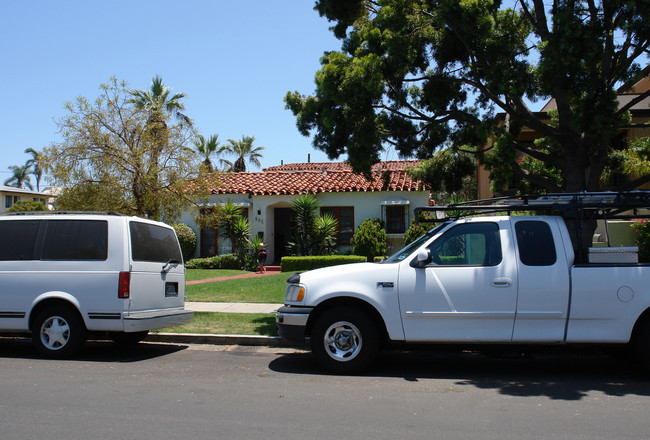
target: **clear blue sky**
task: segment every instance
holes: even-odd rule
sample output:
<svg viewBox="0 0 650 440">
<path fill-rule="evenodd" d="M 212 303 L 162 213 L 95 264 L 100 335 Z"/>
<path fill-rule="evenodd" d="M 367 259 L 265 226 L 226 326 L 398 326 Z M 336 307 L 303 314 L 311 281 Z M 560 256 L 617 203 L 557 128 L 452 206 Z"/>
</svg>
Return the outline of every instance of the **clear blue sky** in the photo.
<svg viewBox="0 0 650 440">
<path fill-rule="evenodd" d="M 185 93 L 186 112 L 203 135 L 218 134 L 223 143 L 228 138 L 240 139 L 243 134 L 256 136 L 256 145 L 265 147 L 262 167 L 305 161 L 310 153 L 312 162 L 328 160 L 325 154 L 314 149 L 310 139 L 298 134 L 293 114 L 284 108 L 283 96 L 290 90 L 312 95 L 315 88 L 313 79 L 324 51 L 340 49 L 340 43 L 329 30 L 330 23 L 313 10 L 314 0 L 184 0 L 112 0 L 108 2 L 82 1 L 20 1 L 0 0 L 0 80 L 3 102 L 0 109 L 0 185 L 10 176 L 9 165 L 23 165 L 29 157 L 23 152 L 28 146 L 38 150 L 60 140 L 54 120 L 64 115 L 63 104 L 81 95 L 91 99 L 99 95 L 98 86 L 113 76 L 127 81 L 132 88 L 149 89 L 153 75 L 161 75 L 165 83 L 175 91 Z"/>
</svg>

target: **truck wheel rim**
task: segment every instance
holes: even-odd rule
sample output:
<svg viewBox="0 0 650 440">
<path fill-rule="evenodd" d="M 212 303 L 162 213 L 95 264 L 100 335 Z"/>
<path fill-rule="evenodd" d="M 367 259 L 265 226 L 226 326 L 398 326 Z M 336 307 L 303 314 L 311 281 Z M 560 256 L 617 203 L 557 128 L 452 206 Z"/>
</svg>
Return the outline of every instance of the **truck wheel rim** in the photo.
<svg viewBox="0 0 650 440">
<path fill-rule="evenodd" d="M 46 348 L 50 350 L 58 350 L 64 347 L 68 343 L 70 336 L 70 327 L 66 320 L 59 316 L 52 316 L 45 320 L 41 328 L 40 335 L 41 341 Z"/>
<path fill-rule="evenodd" d="M 356 326 L 348 322 L 342 321 L 332 324 L 326 331 L 324 337 L 324 343 L 326 351 L 333 360 L 344 362 L 349 361 L 355 358 L 360 352 L 362 345 L 362 340 L 361 333 Z"/>
</svg>

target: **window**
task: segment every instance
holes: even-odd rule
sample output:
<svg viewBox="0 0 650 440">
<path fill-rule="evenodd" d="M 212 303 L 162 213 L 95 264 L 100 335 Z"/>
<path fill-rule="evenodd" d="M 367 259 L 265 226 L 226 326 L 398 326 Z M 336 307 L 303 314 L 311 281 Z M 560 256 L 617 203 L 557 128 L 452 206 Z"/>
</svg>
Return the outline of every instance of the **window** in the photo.
<svg viewBox="0 0 650 440">
<path fill-rule="evenodd" d="M 405 205 L 391 205 L 389 206 L 385 206 L 386 218 L 386 232 L 390 234 L 391 233 L 404 233 L 406 229 L 405 224 Z"/>
<path fill-rule="evenodd" d="M 0 242 L 0 261 L 23 260 L 30 260 L 34 258 L 33 256 L 36 238 L 40 221 L 35 221 L 6 220 L 8 221 L 0 221 L 0 236 L 2 239 Z"/>
<path fill-rule="evenodd" d="M 224 254 L 232 253 L 232 247 L 231 240 L 225 236 L 223 228 L 217 224 L 201 227 L 200 234 L 200 257 L 209 257 Z M 240 216 L 246 219 L 249 219 L 249 208 L 245 207 L 240 207 Z M 211 213 L 206 210 L 201 211 L 207 215 Z"/>
<path fill-rule="evenodd" d="M 41 258 L 45 260 L 106 260 L 108 244 L 108 225 L 106 221 L 96 220 L 48 220 L 46 229 Z"/>
<path fill-rule="evenodd" d="M 550 266 L 556 263 L 556 251 L 553 236 L 549 226 L 546 222 L 540 221 L 520 221 L 515 224 L 515 229 L 517 238 L 520 260 L 524 265 L 531 266 Z"/>
<path fill-rule="evenodd" d="M 338 221 L 337 240 L 338 245 L 350 245 L 354 232 L 354 207 L 321 207 L 321 215 L 326 213 L 331 215 Z"/>
<path fill-rule="evenodd" d="M 501 244 L 499 234 L 499 226 L 495 223 L 471 223 L 455 226 L 430 245 L 429 249 L 435 265 L 480 265 L 491 266 L 498 265 L 502 260 Z"/>
<path fill-rule="evenodd" d="M 130 222 L 130 229 L 132 257 L 134 261 L 144 261 L 165 263 L 171 260 L 176 260 L 181 262 L 182 258 L 178 242 L 172 229 L 152 224 L 137 222 Z"/>
<path fill-rule="evenodd" d="M 12 196 L 8 195 L 6 195 L 5 198 L 5 208 L 9 208 L 11 207 L 13 203 L 12 200 Z"/>
</svg>

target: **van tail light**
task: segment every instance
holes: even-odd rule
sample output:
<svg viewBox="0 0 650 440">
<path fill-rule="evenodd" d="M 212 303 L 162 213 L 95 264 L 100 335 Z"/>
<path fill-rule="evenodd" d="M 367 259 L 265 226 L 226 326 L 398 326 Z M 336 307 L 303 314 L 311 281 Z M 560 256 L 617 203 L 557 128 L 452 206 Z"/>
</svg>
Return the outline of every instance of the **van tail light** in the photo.
<svg viewBox="0 0 650 440">
<path fill-rule="evenodd" d="M 118 298 L 125 299 L 130 298 L 130 272 L 119 272 L 118 293 Z"/>
</svg>

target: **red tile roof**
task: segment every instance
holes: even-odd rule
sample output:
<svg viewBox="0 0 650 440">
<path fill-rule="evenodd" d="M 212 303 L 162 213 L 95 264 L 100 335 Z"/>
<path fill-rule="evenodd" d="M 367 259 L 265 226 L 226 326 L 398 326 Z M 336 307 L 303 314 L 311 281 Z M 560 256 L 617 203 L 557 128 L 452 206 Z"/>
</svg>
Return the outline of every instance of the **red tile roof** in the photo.
<svg viewBox="0 0 650 440">
<path fill-rule="evenodd" d="M 373 168 L 373 181 L 368 181 L 361 175 L 353 173 L 349 165 L 341 162 L 329 163 L 297 163 L 265 168 L 263 172 L 247 173 L 226 173 L 219 176 L 220 185 L 211 190 L 211 194 L 236 194 L 273 195 L 336 192 L 400 191 L 418 191 L 423 190 L 420 182 L 413 180 L 404 170 L 404 166 L 416 166 L 419 161 L 392 161 L 377 163 Z"/>
</svg>

